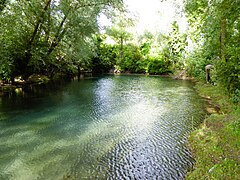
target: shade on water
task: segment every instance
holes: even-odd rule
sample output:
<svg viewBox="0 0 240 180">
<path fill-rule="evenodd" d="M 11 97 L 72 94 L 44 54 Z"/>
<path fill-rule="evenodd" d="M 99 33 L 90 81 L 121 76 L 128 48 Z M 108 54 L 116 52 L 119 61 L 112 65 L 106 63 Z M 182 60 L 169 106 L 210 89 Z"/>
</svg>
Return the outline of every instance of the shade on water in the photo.
<svg viewBox="0 0 240 180">
<path fill-rule="evenodd" d="M 200 124 L 205 114 L 203 101 L 193 89 L 193 84 L 186 81 L 175 81 L 168 78 L 137 76 L 102 76 L 104 77 L 86 78 L 79 81 L 63 82 L 51 82 L 50 84 L 23 88 L 20 93 L 12 93 L 0 98 L 0 179 L 110 179 L 183 179 L 186 173 L 192 166 L 194 161 L 186 145 L 186 140 L 189 133 Z"/>
</svg>

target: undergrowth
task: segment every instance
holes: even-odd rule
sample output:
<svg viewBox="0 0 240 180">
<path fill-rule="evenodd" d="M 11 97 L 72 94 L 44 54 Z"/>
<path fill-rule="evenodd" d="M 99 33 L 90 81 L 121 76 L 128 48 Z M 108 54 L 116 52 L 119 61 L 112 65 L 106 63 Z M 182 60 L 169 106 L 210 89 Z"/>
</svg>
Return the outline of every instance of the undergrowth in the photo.
<svg viewBox="0 0 240 180">
<path fill-rule="evenodd" d="M 195 158 L 196 162 L 193 170 L 188 173 L 186 179 L 223 179 L 240 180 L 240 108 L 239 104 L 234 104 L 221 88 L 198 82 L 196 88 L 201 96 L 209 98 L 214 105 L 220 108 L 219 113 L 215 113 L 208 116 L 204 121 L 201 127 L 197 130 L 193 132 L 189 138 L 189 145 Z"/>
</svg>

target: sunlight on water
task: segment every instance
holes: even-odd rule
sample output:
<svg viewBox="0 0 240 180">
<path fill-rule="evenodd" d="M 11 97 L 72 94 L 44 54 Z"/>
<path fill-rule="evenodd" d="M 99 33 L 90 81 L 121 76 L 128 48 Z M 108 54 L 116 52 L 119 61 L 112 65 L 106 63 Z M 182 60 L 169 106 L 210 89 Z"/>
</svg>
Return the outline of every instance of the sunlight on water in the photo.
<svg viewBox="0 0 240 180">
<path fill-rule="evenodd" d="M 113 77 L 108 77 L 84 79 L 79 82 L 74 81 L 70 83 L 49 88 L 39 86 L 32 94 L 25 92 L 24 96 L 3 98 L 0 105 L 0 179 L 93 179 L 157 179 L 183 179 L 188 169 L 192 167 L 194 161 L 185 145 L 187 136 L 201 121 L 204 114 L 203 101 L 196 95 L 190 83 L 181 81 L 174 81 L 170 79 L 164 79 L 157 77 L 121 76 Z"/>
</svg>

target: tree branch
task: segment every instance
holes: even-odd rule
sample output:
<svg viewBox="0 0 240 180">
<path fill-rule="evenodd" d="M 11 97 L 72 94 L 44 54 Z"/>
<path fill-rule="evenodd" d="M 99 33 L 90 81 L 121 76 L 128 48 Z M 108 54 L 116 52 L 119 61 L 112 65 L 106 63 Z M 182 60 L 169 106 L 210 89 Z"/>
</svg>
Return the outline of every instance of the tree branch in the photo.
<svg viewBox="0 0 240 180">
<path fill-rule="evenodd" d="M 63 37 L 66 31 L 65 27 L 63 30 L 63 27 L 68 15 L 69 15 L 71 8 L 69 8 L 67 12 L 61 22 L 58 28 L 58 30 L 54 38 L 54 39 L 51 44 L 48 51 L 48 55 L 52 54 L 51 53 L 54 49 L 59 43 Z"/>
<path fill-rule="evenodd" d="M 63 38 L 66 31 L 66 26 L 64 29 L 64 24 L 69 14 L 72 9 L 71 10 L 71 6 L 70 6 L 67 12 L 62 20 L 60 24 L 57 32 L 54 38 L 54 39 L 51 44 L 48 51 L 48 56 L 50 55 L 55 48 Z M 75 11 L 76 10 L 80 8 L 82 8 L 94 6 L 102 5 L 106 4 L 105 5 L 111 2 L 112 1 L 105 1 L 107 2 L 94 3 L 90 3 L 84 4 L 77 6 L 74 7 Z"/>
<path fill-rule="evenodd" d="M 47 10 L 51 2 L 51 0 L 47 0 L 44 8 L 34 28 L 34 29 L 33 33 L 28 44 L 28 49 L 32 47 L 31 46 L 35 38 L 38 31 L 40 25 L 43 21 L 44 20 L 43 16 L 44 14 Z"/>
</svg>

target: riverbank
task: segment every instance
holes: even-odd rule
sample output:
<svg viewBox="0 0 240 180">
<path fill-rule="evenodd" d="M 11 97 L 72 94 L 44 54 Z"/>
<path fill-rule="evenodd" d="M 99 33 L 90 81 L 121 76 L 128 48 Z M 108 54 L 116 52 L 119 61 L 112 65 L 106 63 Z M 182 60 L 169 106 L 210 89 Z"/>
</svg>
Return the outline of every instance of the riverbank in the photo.
<svg viewBox="0 0 240 180">
<path fill-rule="evenodd" d="M 239 179 L 240 169 L 240 106 L 231 102 L 229 98 L 220 87 L 214 86 L 200 82 L 196 83 L 196 88 L 200 95 L 204 97 L 209 104 L 209 109 L 214 109 L 211 111 L 207 111 L 211 114 L 205 118 L 204 122 L 200 128 L 192 133 L 189 138 L 189 145 L 196 161 L 195 165 L 192 171 L 188 173 L 186 179 L 228 179 L 235 180 Z"/>
<path fill-rule="evenodd" d="M 19 88 L 23 88 L 21 87 L 37 84 L 45 84 L 52 81 L 56 80 L 65 79 L 73 79 L 78 78 L 76 79 L 81 79 L 85 77 L 89 77 L 103 75 L 114 75 L 125 76 L 123 75 L 132 76 L 154 76 L 167 78 L 171 78 L 175 79 L 175 76 L 173 75 L 168 74 L 156 75 L 143 73 L 139 74 L 137 73 L 130 73 L 126 72 L 120 73 L 114 73 L 98 74 L 94 74 L 87 72 L 83 72 L 82 74 L 78 75 L 73 75 L 69 76 L 69 75 L 58 74 L 51 78 L 44 75 L 36 74 L 31 75 L 28 79 L 27 81 L 22 80 L 21 77 L 15 78 L 15 80 L 13 84 L 9 83 L 4 83 L 0 81 L 0 96 L 6 93 L 14 91 Z"/>
</svg>

